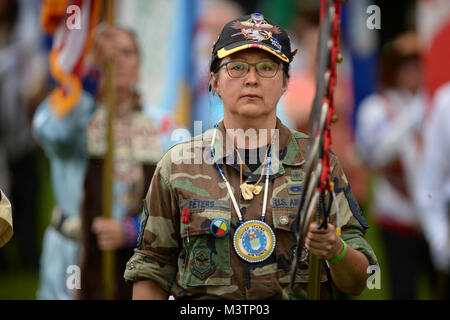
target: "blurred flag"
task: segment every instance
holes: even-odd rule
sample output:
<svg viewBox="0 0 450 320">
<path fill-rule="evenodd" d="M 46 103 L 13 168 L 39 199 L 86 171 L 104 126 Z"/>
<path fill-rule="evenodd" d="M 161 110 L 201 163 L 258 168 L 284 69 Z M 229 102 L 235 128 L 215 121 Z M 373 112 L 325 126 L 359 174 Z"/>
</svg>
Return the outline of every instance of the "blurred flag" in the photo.
<svg viewBox="0 0 450 320">
<path fill-rule="evenodd" d="M 197 0 L 141 0 L 125 1 L 118 1 L 117 20 L 118 24 L 130 28 L 136 33 L 140 47 L 140 51 L 142 59 L 139 85 L 144 105 L 149 109 L 153 116 L 161 119 L 161 129 L 162 133 L 170 131 L 178 126 L 190 127 L 191 123 L 192 95 L 192 69 L 193 37 L 197 16 Z"/>
<path fill-rule="evenodd" d="M 353 132 L 356 122 L 356 116 L 360 102 L 367 96 L 371 94 L 375 91 L 376 77 L 376 68 L 378 44 L 378 38 L 376 30 L 372 30 L 367 27 L 367 8 L 373 4 L 374 0 L 359 0 L 346 2 L 342 7 L 342 26 L 345 44 L 349 51 L 353 73 L 353 79 L 354 107 L 352 117 L 352 124 Z"/>
<path fill-rule="evenodd" d="M 193 61 L 194 43 L 193 39 L 197 16 L 196 0 L 177 0 L 175 8 L 171 37 L 166 41 L 169 41 L 171 46 L 168 58 L 170 62 L 168 66 L 168 77 L 166 78 L 165 93 L 162 102 L 163 107 L 167 110 L 171 110 L 175 116 L 175 121 L 176 125 L 190 127 L 193 97 Z"/>
<path fill-rule="evenodd" d="M 81 94 L 82 88 L 81 79 L 83 68 L 83 60 L 91 44 L 93 30 L 98 23 L 101 11 L 102 1 L 96 0 L 44 0 L 41 15 L 41 24 L 45 32 L 53 37 L 53 43 L 49 56 L 50 70 L 51 74 L 57 83 L 57 88 L 53 90 L 50 96 L 50 105 L 57 115 L 61 117 L 71 110 L 76 104 Z"/>
<path fill-rule="evenodd" d="M 446 0 L 421 0 L 418 5 L 418 9 L 417 14 L 419 39 L 423 54 L 423 65 L 425 90 L 429 98 L 432 98 L 437 88 L 450 80 L 450 1 Z"/>
</svg>

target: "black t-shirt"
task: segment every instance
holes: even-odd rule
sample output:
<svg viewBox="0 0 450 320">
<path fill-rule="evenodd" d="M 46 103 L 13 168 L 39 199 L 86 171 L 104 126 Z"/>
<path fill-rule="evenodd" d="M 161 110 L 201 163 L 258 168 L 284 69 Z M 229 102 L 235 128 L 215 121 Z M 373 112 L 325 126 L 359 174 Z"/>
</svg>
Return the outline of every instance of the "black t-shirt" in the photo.
<svg viewBox="0 0 450 320">
<path fill-rule="evenodd" d="M 241 157 L 243 162 L 247 165 L 252 172 L 254 172 L 263 162 L 266 154 L 267 146 L 268 145 L 253 149 L 243 149 L 237 148 L 238 151 Z M 235 160 L 238 165 L 239 163 L 239 158 L 235 153 Z"/>
</svg>

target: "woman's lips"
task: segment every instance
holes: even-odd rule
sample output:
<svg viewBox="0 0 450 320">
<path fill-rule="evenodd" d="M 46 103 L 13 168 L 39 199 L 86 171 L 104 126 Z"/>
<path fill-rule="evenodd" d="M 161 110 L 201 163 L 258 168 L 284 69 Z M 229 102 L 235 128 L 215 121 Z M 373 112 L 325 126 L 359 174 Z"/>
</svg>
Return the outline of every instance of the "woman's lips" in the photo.
<svg viewBox="0 0 450 320">
<path fill-rule="evenodd" d="M 253 94 L 245 94 L 247 95 L 243 95 L 242 98 L 243 98 L 251 100 L 255 100 L 260 99 L 260 96 Z"/>
</svg>

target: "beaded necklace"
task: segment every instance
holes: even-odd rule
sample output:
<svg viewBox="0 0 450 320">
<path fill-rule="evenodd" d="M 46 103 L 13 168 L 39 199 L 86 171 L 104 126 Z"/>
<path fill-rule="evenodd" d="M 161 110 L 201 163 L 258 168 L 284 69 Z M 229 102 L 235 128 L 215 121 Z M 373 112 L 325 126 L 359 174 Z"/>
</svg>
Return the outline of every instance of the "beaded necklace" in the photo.
<svg viewBox="0 0 450 320">
<path fill-rule="evenodd" d="M 271 162 L 271 147 L 269 146 L 267 151 L 266 164 L 262 169 L 265 175 L 265 182 L 263 204 L 261 216 L 260 220 L 252 220 L 244 222 L 240 209 L 232 190 L 229 182 L 224 173 L 220 164 L 216 163 L 215 165 L 218 172 L 224 182 L 239 220 L 238 227 L 235 232 L 233 242 L 236 253 L 244 260 L 254 263 L 266 260 L 274 250 L 276 241 L 274 233 L 270 226 L 265 221 L 265 215 L 266 213 Z M 215 154 L 214 144 L 219 125 L 215 123 L 214 130 L 210 147 L 211 156 L 214 160 Z"/>
</svg>

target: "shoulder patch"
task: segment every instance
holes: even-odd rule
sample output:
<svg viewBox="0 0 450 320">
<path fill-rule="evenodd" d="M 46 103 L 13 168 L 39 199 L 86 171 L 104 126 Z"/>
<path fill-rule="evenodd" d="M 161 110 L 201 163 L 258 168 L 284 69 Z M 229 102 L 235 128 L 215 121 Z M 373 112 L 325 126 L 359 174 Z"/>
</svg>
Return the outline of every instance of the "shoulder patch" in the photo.
<svg viewBox="0 0 450 320">
<path fill-rule="evenodd" d="M 193 258 L 191 267 L 191 271 L 193 275 L 202 280 L 204 280 L 214 273 L 215 269 L 215 266 L 213 262 L 211 249 L 207 248 L 194 248 L 193 253 Z"/>
<path fill-rule="evenodd" d="M 351 192 L 350 184 L 348 184 L 344 191 L 345 196 L 349 204 L 351 210 L 354 216 L 362 226 L 366 229 L 369 227 L 367 221 L 364 219 L 362 210 L 361 209 L 357 202 L 355 197 L 352 191 Z"/>
<path fill-rule="evenodd" d="M 304 171 L 302 170 L 291 170 L 291 179 L 294 181 L 303 181 L 304 179 Z"/>
<path fill-rule="evenodd" d="M 144 199 L 143 204 L 143 210 L 141 214 L 141 219 L 139 233 L 136 246 L 140 250 L 142 250 L 142 243 L 143 235 L 147 222 L 149 215 L 146 204 L 146 202 Z"/>
<path fill-rule="evenodd" d="M 287 184 L 288 194 L 297 195 L 298 195 L 302 194 L 303 186 L 302 184 Z"/>
</svg>

